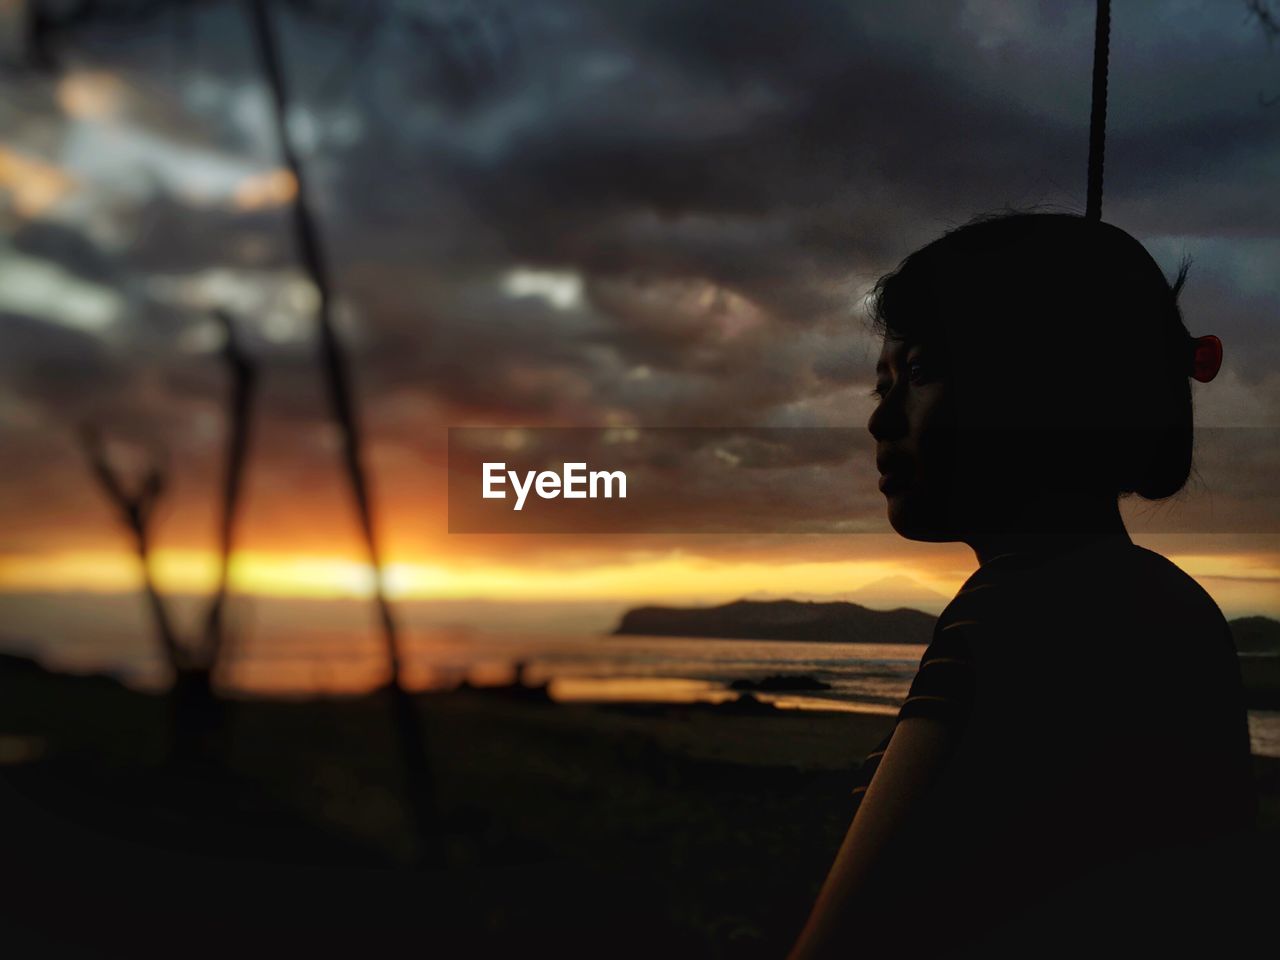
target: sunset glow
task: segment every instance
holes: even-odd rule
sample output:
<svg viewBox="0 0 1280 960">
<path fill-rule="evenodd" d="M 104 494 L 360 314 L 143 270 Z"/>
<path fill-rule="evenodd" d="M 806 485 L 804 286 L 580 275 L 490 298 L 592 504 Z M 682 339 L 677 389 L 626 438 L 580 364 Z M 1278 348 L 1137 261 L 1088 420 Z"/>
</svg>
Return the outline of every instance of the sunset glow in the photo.
<svg viewBox="0 0 1280 960">
<path fill-rule="evenodd" d="M 948 584 L 900 565 L 875 562 L 728 563 L 674 555 L 668 559 L 629 564 L 620 562 L 573 570 L 494 565 L 455 568 L 420 561 L 390 562 L 385 573 L 389 595 L 406 599 L 488 597 L 510 600 L 568 600 L 610 598 L 732 596 L 754 591 L 819 593 L 848 591 L 895 574 L 909 575 L 929 588 L 945 591 Z M 355 559 L 335 556 L 288 555 L 245 552 L 234 557 L 231 574 L 235 590 L 255 595 L 322 599 L 371 596 L 373 581 L 368 567 Z M 0 558 L 0 589 L 123 592 L 139 589 L 142 578 L 135 558 L 124 552 L 65 552 L 57 555 Z M 217 558 L 207 551 L 157 550 L 152 561 L 156 579 L 162 590 L 183 593 L 205 592 L 213 586 Z"/>
<path fill-rule="evenodd" d="M 588 600 L 721 602 L 745 596 L 843 596 L 871 586 L 863 600 L 875 604 L 875 584 L 887 578 L 906 578 L 945 600 L 954 594 L 970 571 L 929 567 L 909 560 L 719 560 L 672 551 L 669 556 L 628 562 L 623 559 L 582 568 L 511 563 L 449 564 L 414 559 L 389 562 L 385 572 L 388 595 L 398 599 L 487 599 L 509 601 L 573 601 Z M 231 569 L 232 590 L 246 595 L 311 599 L 370 598 L 374 581 L 370 569 L 355 556 L 245 552 L 235 555 Z M 123 593 L 141 589 L 141 575 L 136 558 L 127 552 L 69 551 L 55 554 L 0 557 L 0 591 L 47 591 Z M 1270 610 L 1276 607 L 1276 584 L 1280 582 L 1280 566 L 1270 554 L 1170 555 L 1170 559 L 1208 588 L 1224 609 Z M 185 594 L 208 593 L 216 575 L 216 556 L 208 551 L 163 549 L 155 551 L 152 570 L 162 591 Z"/>
<path fill-rule="evenodd" d="M 74 187 L 74 180 L 57 167 L 43 161 L 0 144 L 0 190 L 8 193 L 14 210 L 22 217 L 34 218 L 43 214 L 64 197 Z"/>
<path fill-rule="evenodd" d="M 81 71 L 68 74 L 60 79 L 56 87 L 56 100 L 68 117 L 83 120 L 103 120 L 111 117 L 119 111 L 122 103 L 124 86 L 119 77 L 103 71 Z"/>
<path fill-rule="evenodd" d="M 282 206 L 292 201 L 297 192 L 297 183 L 292 174 L 286 169 L 275 169 L 251 175 L 240 181 L 235 188 L 232 199 L 234 206 L 241 211 L 253 211 Z"/>
</svg>

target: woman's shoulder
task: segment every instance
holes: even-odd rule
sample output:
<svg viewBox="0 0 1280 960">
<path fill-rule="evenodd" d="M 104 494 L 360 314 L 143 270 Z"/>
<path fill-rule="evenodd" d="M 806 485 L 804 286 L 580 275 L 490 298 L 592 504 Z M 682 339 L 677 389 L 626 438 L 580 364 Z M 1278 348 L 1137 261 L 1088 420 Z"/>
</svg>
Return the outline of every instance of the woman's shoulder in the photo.
<svg viewBox="0 0 1280 960">
<path fill-rule="evenodd" d="M 1035 603 L 1056 603 L 1058 613 L 1070 619 L 1072 612 L 1092 619 L 1108 613 L 1113 620 L 1131 610 L 1145 622 L 1164 620 L 1202 628 L 1209 624 L 1226 628 L 1226 620 L 1218 604 L 1201 584 L 1176 563 L 1163 554 L 1127 540 L 1120 540 L 1067 554 L 1024 575 L 1026 593 L 1036 595 Z"/>
<path fill-rule="evenodd" d="M 1122 658 L 1127 653 L 1145 657 L 1160 649 L 1168 653 L 1177 648 L 1218 658 L 1234 651 L 1229 625 L 1218 604 L 1194 578 L 1164 555 L 1126 540 L 1101 544 L 1044 561 L 1027 561 L 1016 556 L 986 564 L 968 579 L 938 618 L 929 656 L 1014 659 L 1054 658 L 1060 669 L 1088 656 L 1091 650 Z"/>
<path fill-rule="evenodd" d="M 1116 558 L 1116 567 L 1096 571 L 1095 576 L 1107 579 L 1112 600 L 1127 610 L 1141 637 L 1169 646 L 1176 644 L 1218 656 L 1235 653 L 1230 627 L 1222 610 L 1203 585 L 1172 560 L 1157 551 L 1135 544 Z"/>
<path fill-rule="evenodd" d="M 1179 611 L 1199 611 L 1208 618 L 1225 621 L 1225 617 L 1217 603 L 1202 585 L 1181 567 L 1164 555 L 1148 548 L 1134 544 L 1125 557 L 1136 574 L 1143 577 L 1170 603 L 1176 604 Z"/>
</svg>

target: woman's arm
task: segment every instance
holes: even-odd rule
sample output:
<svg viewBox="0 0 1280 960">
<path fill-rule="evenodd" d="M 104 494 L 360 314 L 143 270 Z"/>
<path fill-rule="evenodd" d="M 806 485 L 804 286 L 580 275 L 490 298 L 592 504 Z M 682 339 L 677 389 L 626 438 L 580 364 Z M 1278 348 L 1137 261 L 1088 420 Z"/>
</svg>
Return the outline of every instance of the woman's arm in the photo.
<svg viewBox="0 0 1280 960">
<path fill-rule="evenodd" d="M 868 913 L 868 905 L 901 839 L 910 835 L 915 828 L 922 802 L 954 747 L 958 732 L 950 725 L 932 717 L 917 716 L 900 720 L 848 831 L 800 937 L 788 956 L 788 960 L 811 960 L 853 956 L 858 931 L 876 919 Z"/>
</svg>

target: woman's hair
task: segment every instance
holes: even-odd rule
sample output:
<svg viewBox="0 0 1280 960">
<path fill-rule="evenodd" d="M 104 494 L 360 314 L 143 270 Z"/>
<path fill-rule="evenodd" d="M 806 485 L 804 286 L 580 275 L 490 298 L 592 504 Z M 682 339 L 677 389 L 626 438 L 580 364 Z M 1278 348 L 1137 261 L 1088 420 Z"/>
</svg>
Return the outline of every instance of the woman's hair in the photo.
<svg viewBox="0 0 1280 960">
<path fill-rule="evenodd" d="M 1152 500 L 1171 497 L 1184 486 L 1191 469 L 1193 428 L 1190 382 L 1192 342 L 1176 302 L 1187 271 L 1185 263 L 1172 285 L 1139 241 L 1114 226 L 1070 214 L 1014 213 L 983 217 L 951 231 L 914 253 L 876 284 L 869 303 L 874 328 L 883 335 L 925 345 L 945 363 L 973 424 L 1044 433 L 1061 429 L 1071 434 L 1096 479 L 1119 494 L 1135 493 Z"/>
</svg>

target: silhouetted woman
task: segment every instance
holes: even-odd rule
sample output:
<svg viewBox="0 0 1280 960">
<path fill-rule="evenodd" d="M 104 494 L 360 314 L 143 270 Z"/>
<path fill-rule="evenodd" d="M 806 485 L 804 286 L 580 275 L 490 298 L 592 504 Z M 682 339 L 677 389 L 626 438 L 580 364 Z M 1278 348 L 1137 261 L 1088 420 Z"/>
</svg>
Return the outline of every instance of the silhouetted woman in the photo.
<svg viewBox="0 0 1280 960">
<path fill-rule="evenodd" d="M 989 954 L 1000 946 L 1033 957 L 1053 950 L 1113 947 L 1183 930 L 1206 933 L 1205 912 L 1231 867 L 1232 838 L 1247 836 L 1254 810 L 1246 717 L 1232 637 L 1220 609 L 1198 584 L 1169 560 L 1130 541 L 1117 506 L 1120 496 L 1169 499 L 1188 481 L 1192 449 L 1191 377 L 1211 379 L 1221 355 L 1188 335 L 1176 303 L 1182 277 L 1172 287 L 1140 243 L 1113 226 L 1062 214 L 1016 214 L 975 221 L 922 248 L 876 285 L 873 314 L 884 341 L 876 371 L 878 404 L 869 422 L 892 527 L 911 541 L 964 541 L 981 564 L 941 615 L 892 735 L 863 764 L 856 814 L 792 957 Z"/>
</svg>

